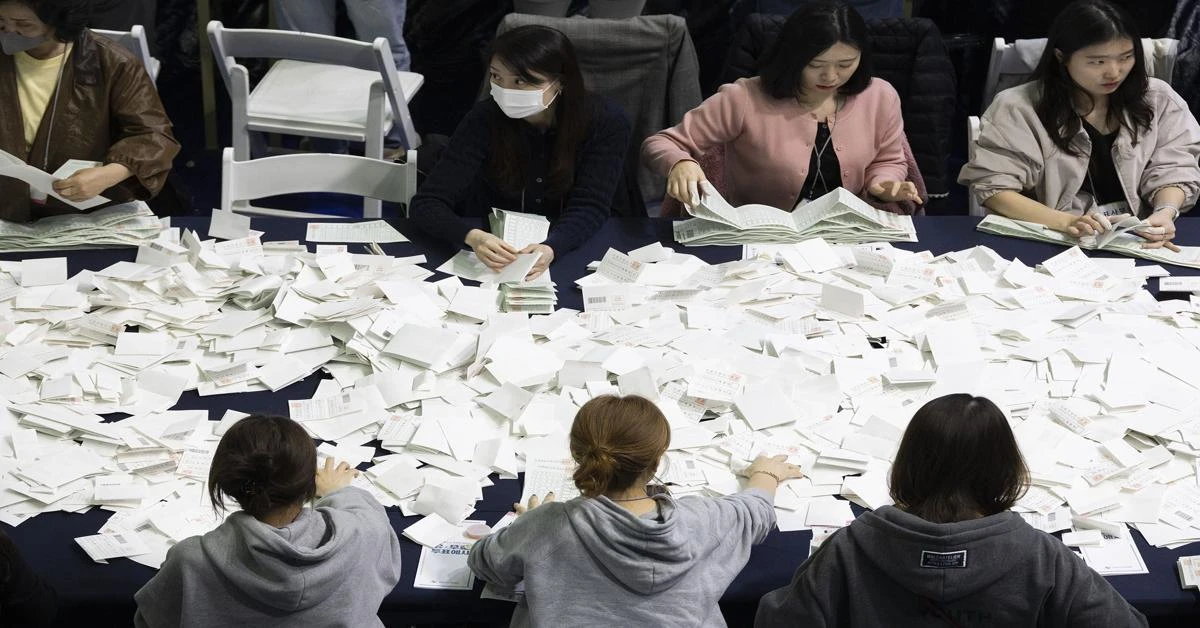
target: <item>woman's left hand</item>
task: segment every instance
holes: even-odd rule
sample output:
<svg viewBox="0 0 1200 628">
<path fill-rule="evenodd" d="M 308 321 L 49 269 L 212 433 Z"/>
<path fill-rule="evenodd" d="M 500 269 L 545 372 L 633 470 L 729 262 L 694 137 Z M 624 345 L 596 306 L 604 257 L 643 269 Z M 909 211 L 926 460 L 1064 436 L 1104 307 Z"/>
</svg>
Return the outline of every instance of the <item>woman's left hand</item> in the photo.
<svg viewBox="0 0 1200 628">
<path fill-rule="evenodd" d="M 1144 249 L 1165 248 L 1176 252 L 1180 251 L 1179 247 L 1171 242 L 1176 234 L 1175 224 L 1172 216 L 1173 212 L 1167 211 L 1156 211 L 1146 220 L 1151 227 L 1147 229 L 1135 229 L 1133 232 L 1147 241 L 1141 245 Z"/>
<path fill-rule="evenodd" d="M 519 503 L 513 503 L 514 511 L 519 515 L 523 514 L 543 504 L 553 502 L 554 500 L 554 492 L 548 492 L 544 499 L 539 499 L 539 495 L 533 495 L 529 498 L 527 506 Z"/>
<path fill-rule="evenodd" d="M 519 251 L 519 254 L 541 253 L 541 256 L 524 279 L 530 281 L 539 277 L 547 270 L 554 257 L 554 252 L 552 248 L 544 244 L 530 244 Z"/>
<path fill-rule="evenodd" d="M 89 200 L 101 195 L 104 191 L 125 180 L 132 174 L 123 164 L 109 164 L 104 166 L 82 169 L 65 179 L 54 181 L 53 186 L 55 193 L 73 202 L 81 202 Z"/>
<path fill-rule="evenodd" d="M 910 201 L 921 205 L 923 201 L 917 192 L 915 183 L 907 181 L 882 181 L 869 186 L 867 190 L 870 194 L 881 201 L 888 202 Z"/>
</svg>

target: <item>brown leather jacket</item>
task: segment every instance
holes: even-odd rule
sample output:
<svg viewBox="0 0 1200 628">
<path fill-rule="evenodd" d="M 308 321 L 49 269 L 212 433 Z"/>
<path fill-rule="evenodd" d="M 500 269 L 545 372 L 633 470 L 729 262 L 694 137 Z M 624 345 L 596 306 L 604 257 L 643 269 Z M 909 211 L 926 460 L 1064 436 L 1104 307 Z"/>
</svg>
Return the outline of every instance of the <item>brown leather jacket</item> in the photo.
<svg viewBox="0 0 1200 628">
<path fill-rule="evenodd" d="M 52 121 L 49 109 L 41 123 L 30 154 L 25 154 L 23 125 L 19 103 L 15 65 L 12 56 L 0 54 L 0 149 L 24 159 L 32 165 L 52 173 L 70 158 L 126 165 L 133 175 L 102 194 L 116 202 L 150 199 L 162 189 L 179 148 L 155 87 L 140 60 L 118 44 L 85 31 L 75 40 L 68 65 L 64 68 L 58 105 Z M 44 206 L 32 205 L 27 184 L 9 177 L 0 177 L 0 219 L 22 222 L 53 214 L 78 212 L 52 199 Z"/>
</svg>

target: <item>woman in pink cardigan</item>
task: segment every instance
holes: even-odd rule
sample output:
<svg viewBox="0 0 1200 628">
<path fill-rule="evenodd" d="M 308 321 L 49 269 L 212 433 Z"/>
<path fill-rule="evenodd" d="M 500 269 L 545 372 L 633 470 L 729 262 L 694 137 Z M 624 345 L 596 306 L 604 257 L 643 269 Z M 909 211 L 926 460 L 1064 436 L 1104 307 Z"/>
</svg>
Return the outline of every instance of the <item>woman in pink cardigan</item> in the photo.
<svg viewBox="0 0 1200 628">
<path fill-rule="evenodd" d="M 685 115 L 680 124 L 647 138 L 642 147 L 642 161 L 652 170 L 668 177 L 668 195 L 688 205 L 700 195 L 699 183 L 707 179 L 696 160 L 710 149 L 725 144 L 726 199 L 735 205 L 757 203 L 789 210 L 800 201 L 812 200 L 841 186 L 865 198 L 867 194 L 882 202 L 921 201 L 914 184 L 908 181 L 900 100 L 894 88 L 884 80 L 871 77 L 869 44 L 866 27 L 860 15 L 851 7 L 821 2 L 803 5 L 788 18 L 772 50 L 766 55 L 760 76 L 721 86 L 719 92 Z"/>
</svg>

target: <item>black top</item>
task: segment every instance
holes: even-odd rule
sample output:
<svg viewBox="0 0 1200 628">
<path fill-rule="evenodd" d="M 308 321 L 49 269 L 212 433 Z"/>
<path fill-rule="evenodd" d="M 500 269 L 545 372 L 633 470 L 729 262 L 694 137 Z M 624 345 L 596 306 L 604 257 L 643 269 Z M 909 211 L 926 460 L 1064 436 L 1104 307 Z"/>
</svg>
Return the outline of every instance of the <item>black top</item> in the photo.
<svg viewBox="0 0 1200 628">
<path fill-rule="evenodd" d="M 801 190 L 797 203 L 801 200 L 814 200 L 841 186 L 841 169 L 831 137 L 831 130 L 827 123 L 819 122 L 811 156 L 808 175 Z"/>
<path fill-rule="evenodd" d="M 1121 185 L 1112 156 L 1112 148 L 1120 129 L 1105 135 L 1085 120 L 1082 124 L 1090 139 L 1092 147 L 1088 168 L 1088 175 L 1085 179 L 1082 190 L 1092 194 L 1098 206 L 1118 202 L 1128 202 Z"/>
<path fill-rule="evenodd" d="M 478 102 L 461 122 L 439 160 L 412 200 L 409 219 L 421 230 L 456 245 L 462 246 L 467 233 L 474 228 L 485 228 L 480 218 L 489 215 L 493 208 L 544 215 L 552 222 L 546 243 L 558 254 L 575 249 L 590 237 L 608 218 L 613 199 L 624 172 L 624 161 L 631 133 L 630 124 L 620 106 L 599 97 L 589 97 L 593 114 L 591 131 L 577 150 L 573 188 L 562 198 L 549 196 L 545 182 L 556 136 L 553 128 L 544 133 L 528 123 L 521 124 L 522 153 L 527 156 L 525 191 L 514 196 L 501 190 L 489 175 L 490 123 L 496 104 L 491 98 Z"/>
</svg>

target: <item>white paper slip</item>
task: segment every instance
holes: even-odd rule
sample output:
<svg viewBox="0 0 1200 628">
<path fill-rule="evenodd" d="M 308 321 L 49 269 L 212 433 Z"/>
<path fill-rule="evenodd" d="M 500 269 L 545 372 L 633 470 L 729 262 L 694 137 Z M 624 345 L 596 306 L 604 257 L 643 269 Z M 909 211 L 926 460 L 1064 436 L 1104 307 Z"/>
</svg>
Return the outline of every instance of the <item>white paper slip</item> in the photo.
<svg viewBox="0 0 1200 628">
<path fill-rule="evenodd" d="M 403 235 L 387 222 L 380 220 L 366 222 L 350 223 L 308 223 L 305 241 L 312 242 L 378 243 L 384 244 L 409 241 Z"/>
<path fill-rule="evenodd" d="M 419 521 L 409 526 L 401 532 L 404 536 L 421 545 L 428 547 L 435 547 L 443 542 L 457 540 L 463 536 L 460 527 L 450 523 L 436 514 L 429 514 Z"/>
<path fill-rule="evenodd" d="M 31 196 L 44 199 L 48 195 L 76 209 L 86 210 L 111 202 L 108 198 L 100 196 L 84 201 L 78 202 L 71 201 L 57 194 L 53 189 L 53 183 L 66 177 L 59 177 L 27 164 L 22 160 L 4 151 L 0 151 L 0 176 L 16 178 L 30 185 Z M 79 162 L 74 170 L 67 170 L 73 173 L 88 166 L 89 162 Z"/>
<path fill-rule="evenodd" d="M 1178 559 L 1177 564 L 1182 588 L 1187 589 L 1195 589 L 1200 588 L 1200 556 L 1183 556 Z"/>
<path fill-rule="evenodd" d="M 542 458 L 533 457 L 526 462 L 521 500 L 521 504 L 527 504 L 531 496 L 537 495 L 540 499 L 544 499 L 547 494 L 553 492 L 557 501 L 567 501 L 580 495 L 579 490 L 575 485 L 572 475 L 576 466 L 574 461 L 569 458 L 560 459 Z"/>
<path fill-rule="evenodd" d="M 227 211 L 213 208 L 208 233 L 208 237 L 230 240 L 240 239 L 250 237 L 251 217 L 238 214 L 231 210 Z"/>
<path fill-rule="evenodd" d="M 1104 538 L 1103 534 L 1100 530 L 1092 529 L 1080 531 L 1063 533 L 1062 537 L 1062 541 L 1065 545 L 1072 546 L 1099 546 L 1104 544 Z"/>
<path fill-rule="evenodd" d="M 822 289 L 821 307 L 852 317 L 861 317 L 864 313 L 865 303 L 864 294 L 854 289 L 828 284 L 823 284 Z"/>
<path fill-rule="evenodd" d="M 420 556 L 413 586 L 417 588 L 452 590 L 471 590 L 474 585 L 474 575 L 466 563 L 470 552 L 470 542 L 464 539 L 444 542 L 434 547 L 423 546 Z M 468 521 L 462 524 L 483 524 L 483 521 Z"/>
<path fill-rule="evenodd" d="M 610 248 L 605 254 L 596 273 L 618 283 L 635 283 L 645 269 L 646 265 L 614 249 Z"/>
<path fill-rule="evenodd" d="M 1200 276 L 1180 276 L 1176 277 L 1159 277 L 1159 292 L 1200 292 Z"/>
<path fill-rule="evenodd" d="M 76 538 L 75 540 L 94 561 L 101 562 L 107 559 L 132 556 L 148 553 L 150 550 L 135 532 L 124 532 L 112 534 L 101 534 Z"/>
<path fill-rule="evenodd" d="M 51 176 L 59 180 L 68 178 L 82 170 L 104 166 L 102 162 L 74 159 L 69 159 L 60 166 Z"/>
<path fill-rule="evenodd" d="M 1104 576 L 1148 574 L 1149 572 L 1144 560 L 1132 537 L 1132 532 L 1125 530 L 1120 537 L 1111 538 L 1106 536 L 1103 544 L 1098 546 L 1083 546 L 1079 548 L 1086 563 L 1098 573 Z"/>
<path fill-rule="evenodd" d="M 51 286 L 65 283 L 67 279 L 67 258 L 63 257 L 52 257 L 54 258 L 28 259 L 20 261 L 20 286 L 25 287 Z"/>
</svg>

